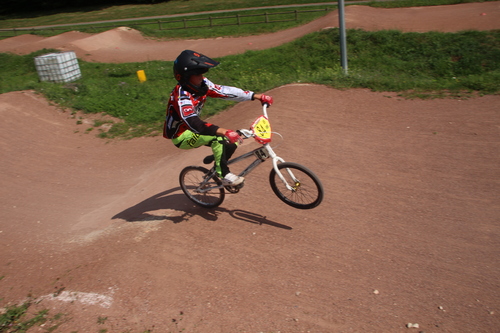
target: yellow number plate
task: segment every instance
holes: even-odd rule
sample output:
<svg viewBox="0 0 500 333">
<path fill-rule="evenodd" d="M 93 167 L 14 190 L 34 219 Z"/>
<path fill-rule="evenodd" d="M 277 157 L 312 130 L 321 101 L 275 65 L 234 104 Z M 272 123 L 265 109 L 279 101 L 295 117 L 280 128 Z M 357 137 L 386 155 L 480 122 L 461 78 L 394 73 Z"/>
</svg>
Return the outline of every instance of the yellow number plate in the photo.
<svg viewBox="0 0 500 333">
<path fill-rule="evenodd" d="M 265 116 L 261 116 L 255 120 L 251 128 L 255 135 L 255 140 L 260 143 L 263 144 L 270 142 L 272 137 L 271 126 L 269 121 Z"/>
</svg>

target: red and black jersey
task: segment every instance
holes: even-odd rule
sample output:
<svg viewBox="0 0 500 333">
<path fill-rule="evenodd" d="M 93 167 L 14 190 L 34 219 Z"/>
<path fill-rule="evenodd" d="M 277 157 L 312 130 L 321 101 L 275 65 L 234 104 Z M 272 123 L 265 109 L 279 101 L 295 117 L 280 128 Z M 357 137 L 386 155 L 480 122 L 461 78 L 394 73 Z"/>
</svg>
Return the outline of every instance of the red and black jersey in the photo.
<svg viewBox="0 0 500 333">
<path fill-rule="evenodd" d="M 228 86 L 216 85 L 206 78 L 204 80 L 208 87 L 208 93 L 204 96 L 196 96 L 185 90 L 178 83 L 171 93 L 167 108 L 163 136 L 168 139 L 172 139 L 181 135 L 184 131 L 188 129 L 195 133 L 203 135 L 215 135 L 218 128 L 218 126 L 205 122 L 200 118 L 201 112 L 207 97 L 218 98 L 234 101 L 247 101 L 252 99 L 254 93 L 250 91 L 246 91 L 239 88 Z"/>
</svg>

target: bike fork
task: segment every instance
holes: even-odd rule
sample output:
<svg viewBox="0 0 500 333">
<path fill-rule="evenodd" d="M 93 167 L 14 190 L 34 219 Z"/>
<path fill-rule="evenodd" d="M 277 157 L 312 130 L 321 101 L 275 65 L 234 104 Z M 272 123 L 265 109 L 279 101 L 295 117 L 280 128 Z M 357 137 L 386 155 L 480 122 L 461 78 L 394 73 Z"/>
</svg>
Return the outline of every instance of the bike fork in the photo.
<svg viewBox="0 0 500 333">
<path fill-rule="evenodd" d="M 288 181 L 286 180 L 281 171 L 278 167 L 278 163 L 282 163 L 286 162 L 280 157 L 276 155 L 273 150 L 269 147 L 268 146 L 268 151 L 270 156 L 272 159 L 273 167 L 276 173 L 283 183 L 287 189 L 293 192 L 295 192 L 300 184 L 300 183 L 289 168 L 285 169 L 293 181 L 294 182 L 294 186 L 289 185 Z"/>
</svg>

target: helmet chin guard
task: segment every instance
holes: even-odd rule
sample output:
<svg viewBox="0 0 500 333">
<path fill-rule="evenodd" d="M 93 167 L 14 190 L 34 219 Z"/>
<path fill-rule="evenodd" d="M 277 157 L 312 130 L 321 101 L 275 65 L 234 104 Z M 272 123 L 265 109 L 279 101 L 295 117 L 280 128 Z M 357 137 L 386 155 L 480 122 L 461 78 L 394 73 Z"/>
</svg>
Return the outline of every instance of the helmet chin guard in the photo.
<svg viewBox="0 0 500 333">
<path fill-rule="evenodd" d="M 193 84 L 189 82 L 186 84 L 181 86 L 186 90 L 189 92 L 194 95 L 198 96 L 202 96 L 206 95 L 208 91 L 208 87 L 204 80 L 203 80 L 199 86 Z"/>
</svg>

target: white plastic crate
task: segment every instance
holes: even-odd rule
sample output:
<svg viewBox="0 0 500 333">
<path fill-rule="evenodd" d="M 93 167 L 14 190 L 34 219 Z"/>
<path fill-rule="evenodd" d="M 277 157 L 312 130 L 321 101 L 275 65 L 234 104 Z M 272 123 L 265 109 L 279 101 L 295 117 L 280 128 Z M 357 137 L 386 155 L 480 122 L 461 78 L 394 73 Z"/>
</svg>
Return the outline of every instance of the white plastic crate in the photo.
<svg viewBox="0 0 500 333">
<path fill-rule="evenodd" d="M 81 74 L 76 55 L 72 50 L 68 52 L 60 53 L 51 53 L 35 57 L 35 65 L 41 81 L 46 81 L 62 83 L 63 82 L 71 82 L 81 78 Z"/>
</svg>

